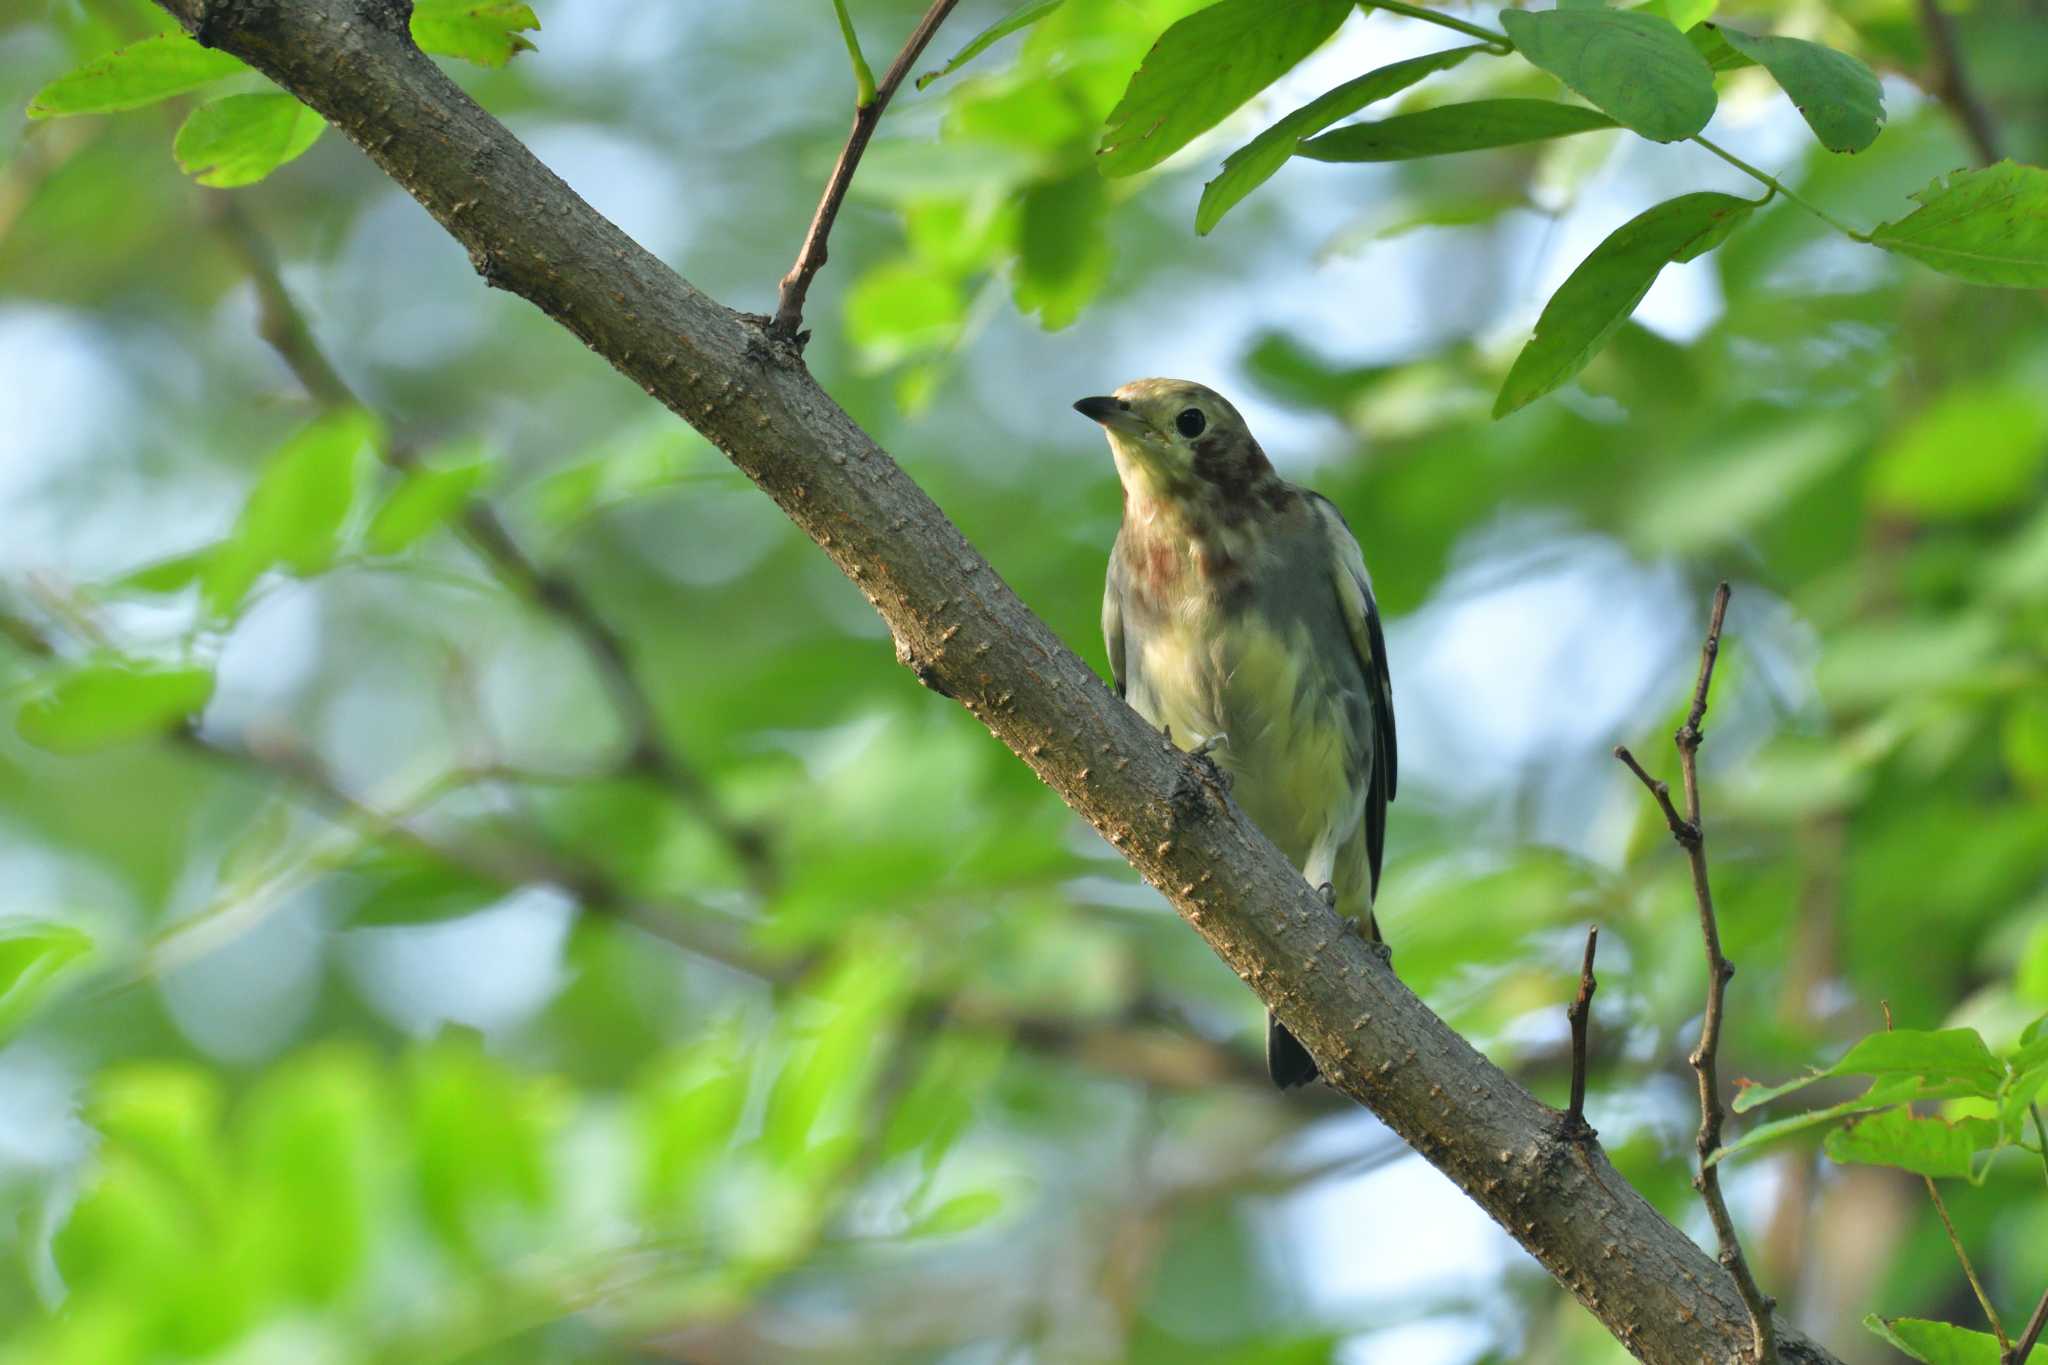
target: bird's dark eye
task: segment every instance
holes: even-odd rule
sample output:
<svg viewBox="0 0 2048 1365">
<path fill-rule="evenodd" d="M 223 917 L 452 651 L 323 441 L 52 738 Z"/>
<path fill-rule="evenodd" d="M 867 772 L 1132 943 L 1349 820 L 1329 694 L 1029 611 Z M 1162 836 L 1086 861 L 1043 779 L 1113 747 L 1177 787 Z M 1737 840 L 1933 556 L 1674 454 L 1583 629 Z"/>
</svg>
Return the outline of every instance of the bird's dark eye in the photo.
<svg viewBox="0 0 2048 1365">
<path fill-rule="evenodd" d="M 1178 432 L 1185 438 L 1192 439 L 1201 435 L 1206 426 L 1206 418 L 1199 408 L 1190 407 L 1181 411 L 1175 419 Z"/>
</svg>

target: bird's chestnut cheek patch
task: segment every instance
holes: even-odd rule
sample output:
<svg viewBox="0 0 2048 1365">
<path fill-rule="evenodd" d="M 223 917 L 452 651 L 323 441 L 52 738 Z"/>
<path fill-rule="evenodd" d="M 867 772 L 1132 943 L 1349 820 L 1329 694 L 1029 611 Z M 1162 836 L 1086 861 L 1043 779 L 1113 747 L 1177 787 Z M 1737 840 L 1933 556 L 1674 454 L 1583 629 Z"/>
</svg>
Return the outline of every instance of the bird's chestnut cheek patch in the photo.
<svg viewBox="0 0 2048 1365">
<path fill-rule="evenodd" d="M 1248 440 L 1233 440 L 1223 433 L 1215 432 L 1191 443 L 1191 471 L 1197 479 L 1214 489 L 1226 506 L 1248 507 L 1255 497 L 1263 496 L 1278 510 L 1272 494 L 1284 501 L 1284 485 L 1274 476 L 1270 463 L 1256 443 Z"/>
</svg>

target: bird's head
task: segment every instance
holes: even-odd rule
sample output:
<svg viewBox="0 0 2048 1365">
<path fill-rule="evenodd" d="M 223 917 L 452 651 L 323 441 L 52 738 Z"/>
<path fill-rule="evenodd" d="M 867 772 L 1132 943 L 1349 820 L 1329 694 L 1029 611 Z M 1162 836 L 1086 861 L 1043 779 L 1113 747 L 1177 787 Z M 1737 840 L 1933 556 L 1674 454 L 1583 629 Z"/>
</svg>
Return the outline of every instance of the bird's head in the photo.
<svg viewBox="0 0 2048 1365">
<path fill-rule="evenodd" d="M 1075 409 L 1103 426 L 1128 496 L 1184 505 L 1208 503 L 1227 509 L 1249 511 L 1281 484 L 1236 408 L 1214 390 L 1186 380 L 1152 378 L 1131 381 L 1108 396 L 1079 399 Z"/>
</svg>

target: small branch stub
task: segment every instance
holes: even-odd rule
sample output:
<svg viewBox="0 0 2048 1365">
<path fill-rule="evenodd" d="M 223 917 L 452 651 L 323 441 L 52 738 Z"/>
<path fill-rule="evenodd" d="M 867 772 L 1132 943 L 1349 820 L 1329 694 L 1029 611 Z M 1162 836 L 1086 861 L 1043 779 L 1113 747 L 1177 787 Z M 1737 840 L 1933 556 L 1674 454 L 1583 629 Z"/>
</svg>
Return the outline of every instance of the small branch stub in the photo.
<svg viewBox="0 0 2048 1365">
<path fill-rule="evenodd" d="M 1598 927 L 1589 927 L 1584 951 L 1577 995 L 1566 1010 L 1572 1037 L 1572 1064 L 1570 1098 L 1565 1120 L 1566 1134 L 1575 1137 L 1592 1137 L 1595 1131 L 1584 1120 L 1590 1004 L 1597 987 L 1594 968 L 1598 937 Z"/>
</svg>

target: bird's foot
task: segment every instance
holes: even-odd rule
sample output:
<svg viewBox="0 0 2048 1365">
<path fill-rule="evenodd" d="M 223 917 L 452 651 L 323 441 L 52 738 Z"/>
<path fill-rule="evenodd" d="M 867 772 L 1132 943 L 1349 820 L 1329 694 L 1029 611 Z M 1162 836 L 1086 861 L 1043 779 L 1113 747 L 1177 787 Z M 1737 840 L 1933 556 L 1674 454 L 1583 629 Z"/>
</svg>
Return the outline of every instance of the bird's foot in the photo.
<svg viewBox="0 0 2048 1365">
<path fill-rule="evenodd" d="M 1380 936 L 1375 919 L 1369 917 L 1364 920 L 1346 918 L 1345 923 L 1346 930 L 1360 939 L 1366 948 L 1381 960 L 1384 965 L 1391 966 L 1392 953 L 1391 946 Z M 1330 889 L 1327 883 L 1323 888 L 1326 901 L 1331 900 Z"/>
<path fill-rule="evenodd" d="M 1229 737 L 1227 733 L 1218 733 L 1205 739 L 1190 751 L 1190 755 L 1205 771 L 1206 778 L 1217 788 L 1226 793 L 1231 790 L 1233 782 L 1231 775 L 1216 763 L 1213 754 L 1228 745 Z"/>
<path fill-rule="evenodd" d="M 1336 907 L 1337 899 L 1333 883 L 1326 881 L 1319 885 L 1318 892 L 1326 905 L 1333 909 Z M 1355 930 L 1356 922 L 1348 922 Z"/>
</svg>

